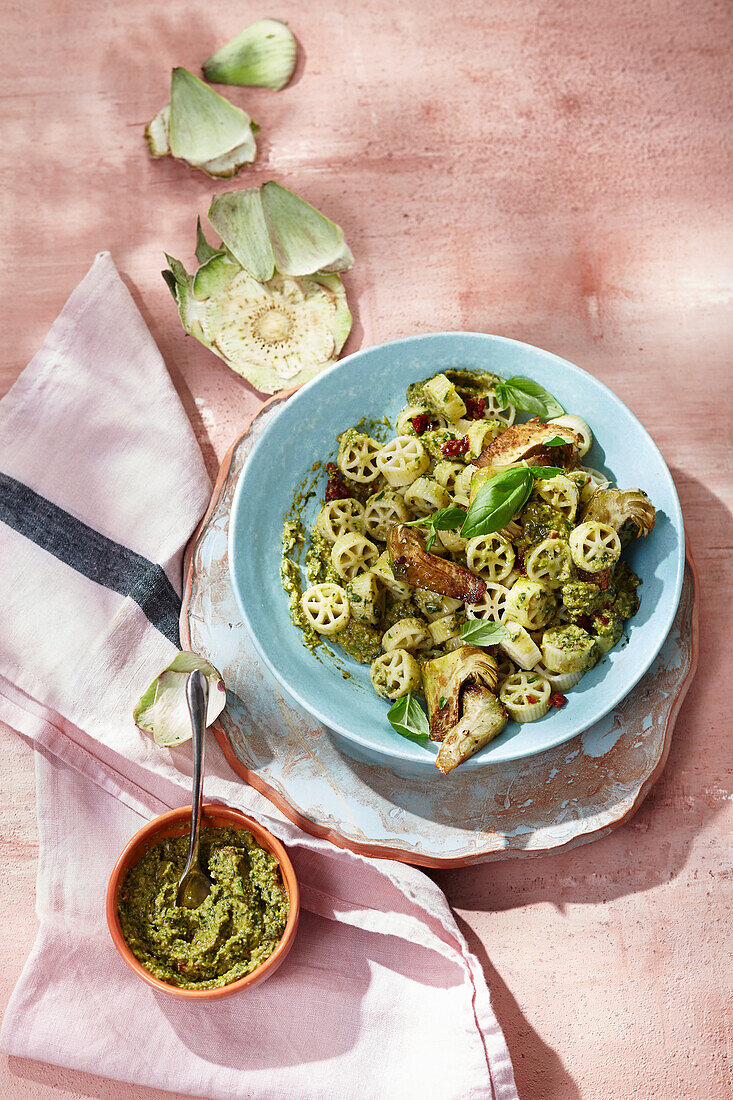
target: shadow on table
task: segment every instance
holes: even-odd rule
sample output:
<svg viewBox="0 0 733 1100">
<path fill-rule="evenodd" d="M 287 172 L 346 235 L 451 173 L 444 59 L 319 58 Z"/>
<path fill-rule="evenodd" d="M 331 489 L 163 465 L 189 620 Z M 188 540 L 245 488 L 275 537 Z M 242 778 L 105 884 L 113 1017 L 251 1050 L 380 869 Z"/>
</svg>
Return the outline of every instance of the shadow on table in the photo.
<svg viewBox="0 0 733 1100">
<path fill-rule="evenodd" d="M 557 1053 L 542 1040 L 526 1019 L 510 990 L 490 961 L 486 948 L 468 923 L 459 916 L 454 914 L 460 930 L 466 938 L 469 948 L 481 964 L 491 995 L 492 1006 L 507 1041 L 513 1066 L 516 1085 L 520 1097 L 560 1097 L 564 1100 L 578 1100 L 580 1093 L 575 1083 L 564 1067 Z"/>
</svg>

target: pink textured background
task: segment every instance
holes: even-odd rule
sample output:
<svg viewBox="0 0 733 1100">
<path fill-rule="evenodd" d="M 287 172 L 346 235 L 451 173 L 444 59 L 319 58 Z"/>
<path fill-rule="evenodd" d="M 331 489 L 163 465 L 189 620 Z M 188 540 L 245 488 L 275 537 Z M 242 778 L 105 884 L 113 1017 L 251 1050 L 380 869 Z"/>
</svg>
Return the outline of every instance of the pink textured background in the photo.
<svg viewBox="0 0 733 1100">
<path fill-rule="evenodd" d="M 537 343 L 586 367 L 615 390 L 645 422 L 675 473 L 703 586 L 700 670 L 686 701 L 663 778 L 632 823 L 603 841 L 565 855 L 437 874 L 483 964 L 509 1042 L 522 1100 L 637 1100 L 639 1096 L 723 1100 L 731 1095 L 730 1062 L 726 1066 L 725 921 L 730 909 L 729 783 L 731 567 L 731 395 L 733 12 L 729 0 L 489 0 L 373 0 L 340 4 L 286 0 L 267 10 L 245 3 L 126 0 L 29 0 L 5 6 L 0 21 L 0 87 L 4 126 L 1 208 L 3 230 L 1 394 L 11 385 L 98 250 L 110 249 L 161 347 L 214 473 L 220 455 L 261 398 L 182 332 L 160 273 L 164 249 L 186 261 L 191 258 L 196 214 L 205 214 L 211 191 L 231 189 L 169 160 L 153 163 L 146 155 L 141 128 L 165 100 L 171 65 L 192 68 L 251 20 L 266 14 L 288 19 L 305 49 L 295 82 L 283 93 L 233 88 L 230 95 L 261 123 L 260 160 L 242 184 L 277 177 L 342 224 L 357 260 L 346 280 L 357 322 L 346 351 L 404 334 L 449 328 L 490 331 Z M 5 1003 L 33 940 L 36 839 L 31 751 L 19 738 L 1 730 L 0 993 Z M 0 1095 L 18 1100 L 55 1096 L 150 1100 L 168 1095 L 30 1062 L 1 1060 Z"/>
</svg>

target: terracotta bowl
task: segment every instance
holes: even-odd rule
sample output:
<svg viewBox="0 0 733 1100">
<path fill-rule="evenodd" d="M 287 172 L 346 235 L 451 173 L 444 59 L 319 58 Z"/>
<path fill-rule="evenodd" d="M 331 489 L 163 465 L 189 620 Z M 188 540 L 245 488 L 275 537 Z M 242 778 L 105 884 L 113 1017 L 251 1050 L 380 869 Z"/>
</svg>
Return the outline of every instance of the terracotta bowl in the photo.
<svg viewBox="0 0 733 1100">
<path fill-rule="evenodd" d="M 293 866 L 282 844 L 265 828 L 239 811 L 222 805 L 205 804 L 202 813 L 202 828 L 229 827 L 248 830 L 259 844 L 278 859 L 283 883 L 288 894 L 290 906 L 284 933 L 273 954 L 254 971 L 240 979 L 222 987 L 200 990 L 179 988 L 156 978 L 137 959 L 128 946 L 123 936 L 117 913 L 118 893 L 127 870 L 138 862 L 152 846 L 164 838 L 176 837 L 189 833 L 191 806 L 170 811 L 150 821 L 132 837 L 120 856 L 110 876 L 106 900 L 106 917 L 114 944 L 125 962 L 138 976 L 157 990 L 178 998 L 192 1000 L 208 1000 L 217 999 L 257 985 L 275 973 L 291 949 L 297 928 L 299 913 L 299 889 Z"/>
</svg>

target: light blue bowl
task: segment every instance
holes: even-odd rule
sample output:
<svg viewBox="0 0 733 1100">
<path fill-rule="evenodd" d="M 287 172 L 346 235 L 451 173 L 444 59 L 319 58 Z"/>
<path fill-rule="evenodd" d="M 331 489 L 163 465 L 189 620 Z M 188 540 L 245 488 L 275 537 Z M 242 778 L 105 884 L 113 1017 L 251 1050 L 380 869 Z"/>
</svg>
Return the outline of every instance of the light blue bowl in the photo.
<svg viewBox="0 0 733 1100">
<path fill-rule="evenodd" d="M 318 720 L 341 736 L 345 748 L 359 758 L 410 772 L 423 765 L 433 767 L 437 746 L 424 747 L 399 736 L 387 722 L 388 704 L 372 691 L 368 666 L 357 664 L 335 646 L 339 664 L 317 659 L 301 644 L 301 634 L 289 618 L 287 597 L 280 584 L 282 522 L 311 464 L 334 457 L 336 435 L 366 416 L 394 418 L 404 403 L 407 384 L 447 368 L 487 369 L 505 377 L 519 375 L 534 379 L 555 395 L 565 409 L 588 420 L 596 440 L 584 463 L 608 473 L 621 488 L 641 487 L 648 492 L 657 510 L 657 524 L 648 538 L 635 540 L 623 553 L 642 580 L 640 612 L 628 623 L 628 642 L 612 652 L 569 693 L 567 705 L 532 724 L 509 723 L 502 735 L 460 767 L 463 775 L 500 761 L 529 757 L 566 741 L 604 717 L 631 690 L 655 658 L 671 626 L 680 596 L 684 562 L 684 535 L 679 501 L 670 473 L 649 434 L 616 396 L 588 373 L 550 353 L 510 339 L 484 334 L 453 332 L 409 338 L 366 349 L 349 356 L 299 390 L 272 417 L 245 464 L 233 500 L 229 536 L 229 562 L 234 589 L 245 622 L 262 657 L 287 692 Z M 321 502 L 324 478 L 317 499 L 311 501 L 304 517 L 311 525 Z"/>
</svg>

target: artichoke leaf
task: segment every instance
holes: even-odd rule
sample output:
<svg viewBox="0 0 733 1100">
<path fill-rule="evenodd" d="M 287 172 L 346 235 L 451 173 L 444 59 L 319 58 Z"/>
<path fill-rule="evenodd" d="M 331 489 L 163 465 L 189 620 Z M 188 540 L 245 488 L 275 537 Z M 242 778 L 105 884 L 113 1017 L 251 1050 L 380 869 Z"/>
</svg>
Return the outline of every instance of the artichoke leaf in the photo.
<svg viewBox="0 0 733 1100">
<path fill-rule="evenodd" d="M 209 689 L 206 716 L 207 727 L 218 718 L 226 704 L 226 691 L 222 677 L 213 665 L 204 658 L 192 652 L 184 651 L 177 655 L 171 663 L 150 685 L 135 708 L 132 718 L 139 729 L 151 735 L 156 743 L 163 747 L 172 747 L 190 739 L 192 735 L 186 695 L 186 685 L 189 674 L 199 668 L 207 678 Z"/>
<path fill-rule="evenodd" d="M 264 214 L 260 187 L 216 195 L 208 211 L 209 220 L 232 255 L 253 278 L 264 283 L 275 275 L 275 259 Z"/>
<path fill-rule="evenodd" d="M 170 154 L 169 130 L 170 120 L 170 105 L 166 105 L 154 117 L 145 129 L 145 138 L 148 144 L 150 155 L 156 159 Z"/>
<path fill-rule="evenodd" d="M 215 247 L 209 244 L 203 230 L 200 217 L 197 220 L 197 230 L 195 255 L 200 264 L 204 264 L 213 257 L 224 254 L 224 249 Z"/>
<path fill-rule="evenodd" d="M 311 205 L 271 180 L 262 186 L 261 191 L 263 209 L 277 268 L 280 273 L 295 276 L 311 274 L 315 272 L 337 272 L 351 268 L 354 257 L 346 244 L 342 229 L 323 215 Z"/>
<path fill-rule="evenodd" d="M 246 86 L 261 86 L 276 90 L 282 89 L 291 79 L 296 64 L 297 46 L 294 36 L 284 22 L 267 18 L 258 21 L 248 27 L 209 58 L 202 67 L 205 78 L 210 82 Z"/>
<path fill-rule="evenodd" d="M 173 70 L 171 81 L 171 101 L 151 121 L 146 128 L 145 136 L 151 156 L 156 158 L 171 155 L 215 178 L 228 178 L 256 159 L 255 124 L 250 117 L 186 70 L 180 67 Z"/>
</svg>

